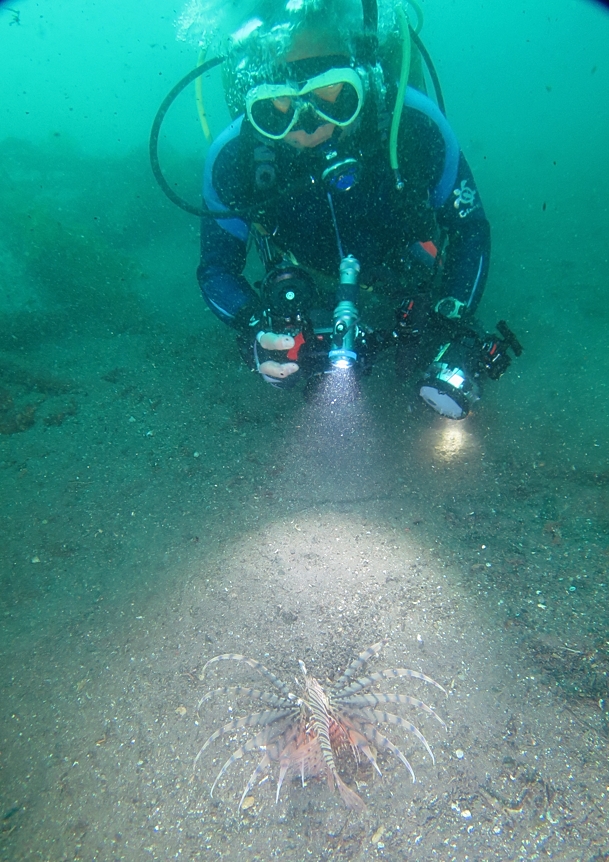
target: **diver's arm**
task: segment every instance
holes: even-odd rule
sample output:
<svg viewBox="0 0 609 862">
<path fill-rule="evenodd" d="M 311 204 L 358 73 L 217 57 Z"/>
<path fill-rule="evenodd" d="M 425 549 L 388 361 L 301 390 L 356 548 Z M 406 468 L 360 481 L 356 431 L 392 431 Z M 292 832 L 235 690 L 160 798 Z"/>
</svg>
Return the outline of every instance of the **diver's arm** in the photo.
<svg viewBox="0 0 609 862">
<path fill-rule="evenodd" d="M 486 218 L 471 171 L 463 155 L 461 154 L 453 194 L 446 200 L 437 213 L 438 222 L 448 235 L 448 244 L 445 256 L 442 284 L 442 295 L 456 299 L 458 303 L 463 303 L 462 314 L 473 314 L 481 298 L 485 285 L 489 268 L 491 243 L 489 222 Z"/>
<path fill-rule="evenodd" d="M 449 240 L 444 255 L 441 294 L 451 301 L 438 311 L 452 318 L 474 313 L 483 292 L 488 272 L 490 253 L 490 230 L 471 171 L 460 149 L 454 132 L 435 104 L 420 94 L 416 94 L 407 115 L 401 142 L 402 150 L 400 157 L 403 164 L 408 164 L 410 148 L 411 162 L 417 164 L 420 178 L 425 182 L 428 199 L 435 210 L 437 221 Z"/>
<path fill-rule="evenodd" d="M 247 326 L 248 311 L 257 307 L 257 295 L 242 274 L 246 260 L 246 244 L 222 228 L 213 220 L 204 216 L 201 231 L 201 258 L 197 273 L 198 280 L 204 299 L 216 316 L 233 327 L 241 329 L 243 325 Z"/>
<path fill-rule="evenodd" d="M 249 225 L 238 213 L 233 212 L 236 198 L 245 204 L 247 200 L 247 165 L 243 165 L 243 155 L 239 143 L 240 124 L 231 124 L 212 145 L 205 162 L 203 186 L 203 201 L 210 212 L 226 211 L 228 218 L 215 220 L 208 216 L 202 217 L 201 230 L 201 258 L 197 273 L 199 284 L 204 297 L 210 308 L 221 320 L 238 329 L 246 328 L 253 308 L 257 307 L 258 297 L 243 275 L 246 262 Z"/>
</svg>

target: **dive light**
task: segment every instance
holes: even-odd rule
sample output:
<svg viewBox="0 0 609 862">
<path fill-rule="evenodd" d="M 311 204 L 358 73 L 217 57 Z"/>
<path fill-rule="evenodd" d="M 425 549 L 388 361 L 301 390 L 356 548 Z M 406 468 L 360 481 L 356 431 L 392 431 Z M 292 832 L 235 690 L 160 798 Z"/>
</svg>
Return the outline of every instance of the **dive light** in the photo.
<svg viewBox="0 0 609 862">
<path fill-rule="evenodd" d="M 336 304 L 333 315 L 332 347 L 328 355 L 331 364 L 334 368 L 344 370 L 352 367 L 357 361 L 357 353 L 355 348 L 358 331 L 359 314 L 357 304 L 359 289 L 359 280 L 360 264 L 355 257 L 349 255 L 341 259 L 340 268 L 340 278 L 336 298 Z"/>
</svg>

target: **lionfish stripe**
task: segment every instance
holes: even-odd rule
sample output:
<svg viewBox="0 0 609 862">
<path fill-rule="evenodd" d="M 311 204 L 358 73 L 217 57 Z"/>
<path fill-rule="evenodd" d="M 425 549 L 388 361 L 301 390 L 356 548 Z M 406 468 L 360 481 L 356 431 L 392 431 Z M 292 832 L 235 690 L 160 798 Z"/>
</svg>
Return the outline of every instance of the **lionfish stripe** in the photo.
<svg viewBox="0 0 609 862">
<path fill-rule="evenodd" d="M 388 639 L 384 639 L 369 647 L 350 663 L 344 672 L 332 685 L 338 686 L 350 678 L 375 655 L 379 653 L 382 648 L 388 643 Z"/>
<path fill-rule="evenodd" d="M 294 712 L 293 708 L 285 708 L 276 710 L 265 710 L 258 713 L 252 713 L 237 720 L 236 725 L 236 729 L 261 725 L 269 724 Z"/>
<path fill-rule="evenodd" d="M 396 668 L 394 669 L 388 669 L 374 673 L 366 677 L 359 678 L 346 688 L 338 691 L 333 688 L 333 694 L 335 699 L 344 697 L 358 692 L 378 682 L 388 679 L 392 679 L 405 676 L 421 680 L 438 688 L 444 693 L 447 694 L 446 690 L 437 682 L 424 674 L 410 669 L 402 668 Z"/>
<path fill-rule="evenodd" d="M 235 762 L 243 757 L 247 753 L 264 745 L 269 730 L 265 729 L 249 740 L 241 747 L 232 754 L 222 767 L 213 784 L 209 795 L 212 796 L 215 788 L 218 782 L 230 766 Z"/>
<path fill-rule="evenodd" d="M 418 708 L 432 716 L 446 729 L 446 724 L 433 708 L 429 706 L 420 700 L 407 695 L 391 693 L 372 693 L 368 694 L 347 696 L 346 698 L 337 698 L 337 703 L 346 708 L 347 710 L 352 707 L 375 706 L 381 703 L 389 703 L 402 704 Z"/>
<path fill-rule="evenodd" d="M 379 750 L 385 751 L 389 751 L 395 755 L 407 768 L 411 776 L 413 782 L 416 782 L 415 774 L 410 763 L 398 747 L 393 744 L 388 738 L 381 733 L 372 725 L 367 725 L 361 729 L 369 739 L 372 744 L 376 745 Z"/>
<path fill-rule="evenodd" d="M 375 755 L 369 745 L 369 741 L 364 734 L 357 730 L 349 719 L 341 715 L 341 721 L 345 721 L 349 728 L 348 736 L 351 747 L 355 755 L 357 760 L 359 756 L 359 752 L 363 753 L 378 773 L 381 778 L 382 773 L 378 765 Z"/>
<path fill-rule="evenodd" d="M 262 773 L 265 772 L 270 764 L 270 759 L 267 753 L 265 753 L 253 772 L 244 790 L 239 802 L 239 808 L 243 807 L 243 803 L 250 790 L 254 787 Z"/>
<path fill-rule="evenodd" d="M 210 664 L 222 661 L 234 660 L 244 663 L 258 672 L 265 677 L 277 688 L 281 691 L 284 696 L 288 697 L 290 694 L 288 686 L 279 679 L 273 672 L 268 669 L 260 662 L 254 659 L 238 654 L 224 654 L 214 657 L 207 661 L 202 670 L 203 677 Z"/>
<path fill-rule="evenodd" d="M 325 695 L 321 686 L 315 678 L 306 676 L 307 694 L 307 701 L 312 713 L 312 720 L 324 760 L 332 774 L 336 776 L 336 769 L 330 737 L 330 722 Z"/>
<path fill-rule="evenodd" d="M 194 765 L 196 765 L 201 755 L 213 741 L 229 732 L 247 727 L 270 724 L 280 719 L 285 718 L 293 714 L 293 709 L 284 709 L 280 710 L 270 710 L 251 714 L 242 718 L 233 720 L 217 730 L 209 737 L 203 745 L 195 758 Z"/>
<path fill-rule="evenodd" d="M 313 721 L 315 730 L 320 746 L 323 758 L 330 770 L 335 774 L 336 768 L 329 733 L 329 720 L 327 714 L 320 716 L 316 714 L 315 709 L 313 709 Z"/>
<path fill-rule="evenodd" d="M 366 807 L 359 794 L 344 782 L 338 772 L 334 753 L 349 745 L 357 764 L 363 754 L 380 775 L 376 752 L 390 752 L 406 767 L 414 781 L 414 772 L 404 753 L 376 728 L 383 723 L 396 725 L 414 736 L 425 748 L 434 763 L 434 756 L 423 734 L 409 721 L 382 708 L 383 704 L 397 704 L 421 710 L 446 725 L 431 706 L 416 698 L 393 691 L 375 692 L 371 687 L 386 680 L 410 677 L 434 686 L 446 693 L 441 685 L 421 672 L 404 668 L 390 668 L 356 678 L 362 669 L 387 644 L 383 639 L 364 650 L 346 668 L 343 674 L 327 689 L 307 673 L 303 662 L 299 662 L 304 678 L 303 691 L 299 697 L 291 693 L 287 685 L 260 662 L 240 654 L 224 654 L 213 657 L 204 665 L 201 679 L 211 664 L 223 661 L 234 661 L 246 664 L 273 685 L 274 692 L 243 685 L 224 686 L 208 692 L 200 700 L 197 710 L 215 695 L 244 696 L 266 705 L 260 711 L 234 719 L 218 729 L 205 741 L 194 761 L 195 768 L 204 751 L 217 739 L 227 734 L 253 728 L 253 735 L 228 758 L 218 773 L 211 789 L 211 794 L 232 764 L 257 749 L 262 749 L 263 755 L 250 777 L 239 802 L 242 807 L 247 795 L 273 763 L 278 762 L 279 768 L 276 796 L 278 802 L 283 782 L 300 774 L 303 785 L 305 777 L 325 777 L 331 790 L 337 789 L 348 808 L 361 812 Z"/>
<path fill-rule="evenodd" d="M 291 701 L 286 702 L 286 699 L 277 695 L 267 692 L 263 692 L 255 689 L 238 685 L 236 686 L 224 686 L 208 692 L 202 697 L 197 706 L 197 712 L 203 704 L 214 696 L 221 694 L 238 695 L 243 695 L 255 700 L 260 700 L 274 706 L 282 706 L 287 707 L 291 705 Z"/>
<path fill-rule="evenodd" d="M 397 725 L 410 732 L 424 745 L 433 763 L 435 764 L 435 759 L 430 747 L 425 738 L 415 725 L 392 713 L 388 713 L 383 711 L 372 709 L 361 709 L 358 713 L 369 719 L 373 719 L 379 722 Z"/>
</svg>

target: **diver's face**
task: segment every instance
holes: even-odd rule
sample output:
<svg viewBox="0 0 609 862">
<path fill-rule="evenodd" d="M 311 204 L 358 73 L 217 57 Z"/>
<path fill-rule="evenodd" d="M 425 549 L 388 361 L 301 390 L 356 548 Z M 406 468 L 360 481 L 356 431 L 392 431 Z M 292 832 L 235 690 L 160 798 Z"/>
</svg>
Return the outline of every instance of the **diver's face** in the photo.
<svg viewBox="0 0 609 862">
<path fill-rule="evenodd" d="M 288 65 L 306 63 L 312 61 L 320 61 L 319 71 L 323 70 L 323 62 L 326 57 L 335 57 L 337 52 L 336 46 L 340 41 L 338 34 L 330 32 L 305 30 L 296 35 L 291 49 L 285 59 Z M 314 110 L 304 110 L 297 125 L 282 139 L 290 146 L 299 150 L 310 150 L 324 143 L 332 137 L 337 126 L 323 117 L 316 114 Z M 325 100 L 332 104 L 339 97 L 341 88 L 326 87 L 324 92 L 318 92 L 322 106 Z M 349 130 L 343 126 L 343 131 Z M 295 78 L 302 77 L 296 74 Z"/>
<path fill-rule="evenodd" d="M 339 67 L 313 77 L 295 97 L 279 97 L 273 101 L 275 113 L 286 111 L 286 116 L 292 115 L 294 124 L 284 136 L 286 143 L 296 149 L 313 149 L 331 138 L 338 128 L 340 134 L 348 133 L 359 112 L 363 96 L 360 83 L 354 71 L 350 68 L 344 69 Z"/>
<path fill-rule="evenodd" d="M 331 138 L 336 127 L 333 123 L 324 123 L 316 128 L 313 132 L 308 132 L 303 129 L 295 129 L 288 133 L 283 140 L 292 147 L 299 150 L 315 148 Z"/>
</svg>

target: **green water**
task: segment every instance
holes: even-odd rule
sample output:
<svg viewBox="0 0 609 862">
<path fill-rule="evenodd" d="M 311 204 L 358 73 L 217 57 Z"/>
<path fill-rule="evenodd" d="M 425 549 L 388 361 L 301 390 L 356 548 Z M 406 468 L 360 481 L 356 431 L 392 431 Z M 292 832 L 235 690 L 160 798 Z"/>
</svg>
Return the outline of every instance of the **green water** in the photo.
<svg viewBox="0 0 609 862">
<path fill-rule="evenodd" d="M 165 2 L 15 2 L 0 5 L 0 611 L 0 859 L 127 859 L 536 859 L 606 859 L 608 706 L 609 400 L 609 167 L 609 12 L 583 0 L 505 3 L 426 0 L 424 37 L 442 80 L 448 115 L 473 170 L 493 229 L 493 264 L 480 314 L 488 328 L 506 318 L 526 348 L 501 381 L 488 384 L 482 406 L 458 430 L 422 409 L 382 362 L 364 386 L 362 398 L 341 414 L 266 387 L 240 364 L 232 337 L 203 305 L 196 283 L 198 224 L 166 201 L 150 174 L 146 141 L 155 112 L 171 86 L 196 63 L 196 48 L 175 40 L 176 7 Z M 235 807 L 252 769 L 232 769 L 210 802 L 209 785 L 235 746 L 217 749 L 191 781 L 193 756 L 227 712 L 194 713 L 207 684 L 197 676 L 212 654 L 243 651 L 266 662 L 283 680 L 292 681 L 302 657 L 321 679 L 332 675 L 360 650 L 384 636 L 391 638 L 386 667 L 407 663 L 443 682 L 452 697 L 435 704 L 449 724 L 448 736 L 424 724 L 437 763 L 412 746 L 416 786 L 386 759 L 383 782 L 363 776 L 368 813 L 350 819 L 324 783 L 284 788 L 278 807 L 270 781 L 262 785 L 248 814 Z M 205 147 L 190 91 L 173 106 L 160 139 L 163 168 L 181 194 L 196 202 Z M 206 83 L 211 123 L 217 132 L 227 117 L 214 76 Z"/>
</svg>

